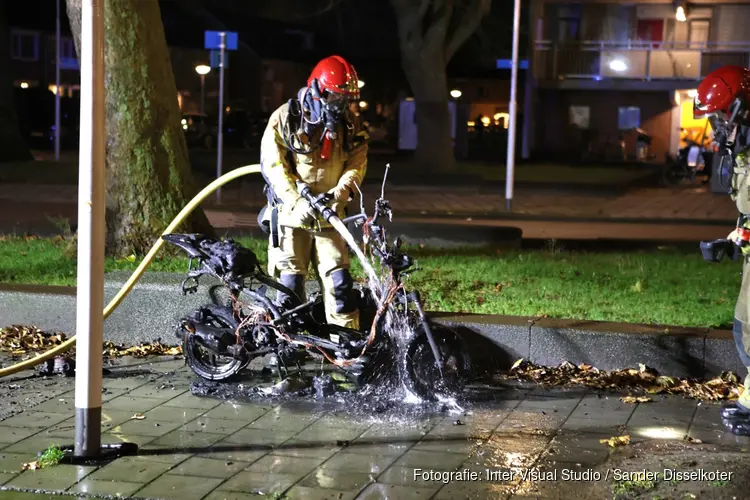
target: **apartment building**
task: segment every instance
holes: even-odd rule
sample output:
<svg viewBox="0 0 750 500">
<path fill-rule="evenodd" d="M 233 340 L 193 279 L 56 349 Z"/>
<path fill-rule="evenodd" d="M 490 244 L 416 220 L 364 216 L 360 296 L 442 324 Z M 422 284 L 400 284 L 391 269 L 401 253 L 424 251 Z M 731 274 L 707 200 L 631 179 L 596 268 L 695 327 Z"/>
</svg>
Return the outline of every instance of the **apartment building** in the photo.
<svg viewBox="0 0 750 500">
<path fill-rule="evenodd" d="M 531 148 L 536 153 L 580 155 L 591 143 L 600 144 L 617 141 L 623 132 L 635 128 L 645 130 L 652 138 L 650 152 L 654 161 L 662 161 L 669 155 L 675 155 L 686 137 L 701 138 L 707 123 L 692 118 L 692 98 L 702 77 L 722 65 L 731 64 L 747 66 L 750 62 L 750 29 L 746 28 L 750 15 L 750 2 L 703 0 L 689 2 L 664 0 L 590 0 L 574 2 L 555 0 L 531 0 L 531 67 L 533 82 Z"/>
</svg>

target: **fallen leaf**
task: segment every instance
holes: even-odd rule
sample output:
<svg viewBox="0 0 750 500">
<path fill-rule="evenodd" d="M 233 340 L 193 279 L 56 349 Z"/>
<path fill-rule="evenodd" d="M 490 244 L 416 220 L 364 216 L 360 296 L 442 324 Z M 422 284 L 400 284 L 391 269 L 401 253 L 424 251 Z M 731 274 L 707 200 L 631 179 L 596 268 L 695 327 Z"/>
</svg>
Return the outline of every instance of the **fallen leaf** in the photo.
<svg viewBox="0 0 750 500">
<path fill-rule="evenodd" d="M 135 262 L 136 258 L 137 257 L 133 254 L 130 255 L 126 257 L 126 259 L 129 262 Z"/>
<path fill-rule="evenodd" d="M 620 398 L 622 402 L 634 404 L 639 403 L 644 403 L 653 401 L 652 399 L 646 396 L 627 396 Z"/>
<path fill-rule="evenodd" d="M 524 358 L 520 358 L 514 363 L 510 369 L 510 371 L 512 371 L 516 369 L 520 366 L 521 366 L 524 361 Z"/>
<path fill-rule="evenodd" d="M 27 463 L 23 463 L 21 467 L 21 471 L 31 470 L 35 470 L 41 468 L 39 463 L 37 460 Z"/>
<path fill-rule="evenodd" d="M 687 441 L 690 443 L 697 444 L 701 444 L 702 442 L 702 440 L 695 438 L 694 438 L 690 436 L 686 436 L 685 439 Z"/>
<path fill-rule="evenodd" d="M 133 419 L 138 420 L 142 420 L 146 418 L 142 413 L 136 413 L 130 418 Z"/>
<path fill-rule="evenodd" d="M 608 439 L 600 439 L 600 444 L 607 444 L 608 446 L 613 448 L 630 444 L 630 435 L 625 435 L 623 436 L 615 436 Z"/>
</svg>

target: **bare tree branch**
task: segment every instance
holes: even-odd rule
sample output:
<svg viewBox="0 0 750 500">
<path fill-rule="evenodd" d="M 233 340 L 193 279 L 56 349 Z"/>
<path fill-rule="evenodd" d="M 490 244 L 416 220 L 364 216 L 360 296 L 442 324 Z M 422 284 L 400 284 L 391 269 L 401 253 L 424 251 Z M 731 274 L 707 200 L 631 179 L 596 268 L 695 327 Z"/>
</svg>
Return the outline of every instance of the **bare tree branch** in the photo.
<svg viewBox="0 0 750 500">
<path fill-rule="evenodd" d="M 431 3 L 431 0 L 391 0 L 392 6 L 396 14 L 399 33 L 399 39 L 402 47 L 414 48 L 419 47 L 423 43 L 422 30 L 422 26 L 424 18 Z"/>
<path fill-rule="evenodd" d="M 424 37 L 425 45 L 430 46 L 437 44 L 443 45 L 447 37 L 448 29 L 453 13 L 453 0 L 436 0 L 433 5 L 432 17 L 430 26 L 428 27 Z"/>
<path fill-rule="evenodd" d="M 449 36 L 446 44 L 445 59 L 447 63 L 472 34 L 476 31 L 484 17 L 490 12 L 491 4 L 491 0 L 471 0 L 463 15 L 456 23 L 456 30 Z"/>
<path fill-rule="evenodd" d="M 288 0 L 284 1 L 272 0 L 255 0 L 254 5 L 256 15 L 264 18 L 290 22 L 299 21 L 308 19 L 319 16 L 334 9 L 346 0 Z"/>
</svg>

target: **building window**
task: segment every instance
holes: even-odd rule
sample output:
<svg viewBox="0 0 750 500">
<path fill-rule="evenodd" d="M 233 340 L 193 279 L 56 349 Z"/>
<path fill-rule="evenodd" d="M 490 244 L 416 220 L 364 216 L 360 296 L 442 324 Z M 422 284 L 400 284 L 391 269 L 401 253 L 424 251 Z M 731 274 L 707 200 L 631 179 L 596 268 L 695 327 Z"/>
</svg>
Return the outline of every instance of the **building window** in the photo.
<svg viewBox="0 0 750 500">
<path fill-rule="evenodd" d="M 68 70 L 79 70 L 77 55 L 73 38 L 61 38 L 60 43 L 60 63 L 61 69 Z"/>
<path fill-rule="evenodd" d="M 561 18 L 558 22 L 558 41 L 564 42 L 569 41 L 579 41 L 579 32 L 580 20 L 577 18 Z"/>
<path fill-rule="evenodd" d="M 61 38 L 60 43 L 60 49 L 61 55 L 60 53 L 62 59 L 74 59 L 77 57 L 75 47 L 74 40 L 66 38 Z"/>
<path fill-rule="evenodd" d="M 630 106 L 632 107 L 618 107 L 618 126 L 619 130 L 628 130 L 640 127 L 640 108 Z"/>
<path fill-rule="evenodd" d="M 576 126 L 581 129 L 585 130 L 589 128 L 590 124 L 590 108 L 587 106 L 570 106 L 569 111 L 569 123 Z"/>
<path fill-rule="evenodd" d="M 15 30 L 11 32 L 11 57 L 16 60 L 33 61 L 37 61 L 39 57 L 39 38 L 38 34 L 32 32 L 16 31 Z"/>
<path fill-rule="evenodd" d="M 710 20 L 694 20 L 690 21 L 689 26 L 689 42 L 692 44 L 705 44 L 709 41 L 709 36 Z"/>
</svg>

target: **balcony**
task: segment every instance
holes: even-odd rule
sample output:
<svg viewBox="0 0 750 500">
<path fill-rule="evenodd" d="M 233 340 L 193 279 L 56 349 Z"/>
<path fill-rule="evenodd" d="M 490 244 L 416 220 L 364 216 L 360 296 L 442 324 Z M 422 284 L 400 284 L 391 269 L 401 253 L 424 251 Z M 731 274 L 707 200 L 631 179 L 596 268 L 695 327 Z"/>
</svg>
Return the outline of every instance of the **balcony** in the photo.
<svg viewBox="0 0 750 500">
<path fill-rule="evenodd" d="M 691 43 L 687 42 L 644 42 L 640 41 L 626 42 L 597 41 L 587 42 L 564 42 L 536 41 L 534 45 L 534 73 L 538 80 L 562 80 L 573 79 L 596 80 L 610 79 L 647 81 L 660 80 L 690 80 L 697 81 L 717 67 L 730 64 L 747 67 L 750 62 L 750 42 Z"/>
</svg>

